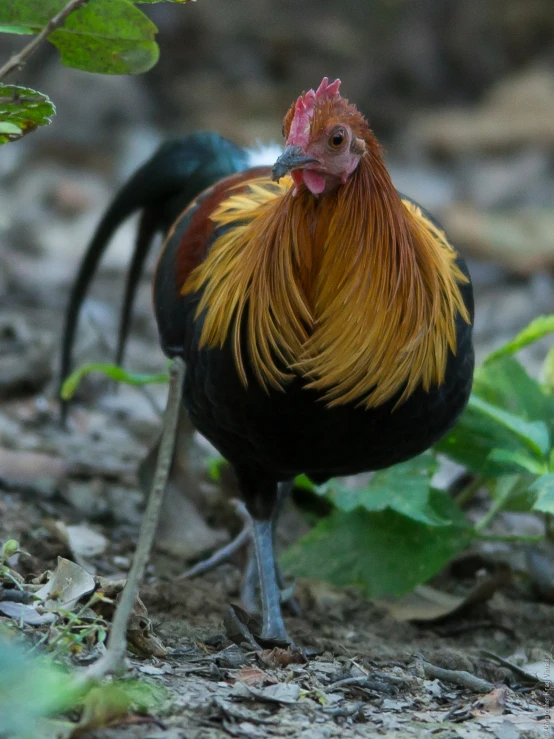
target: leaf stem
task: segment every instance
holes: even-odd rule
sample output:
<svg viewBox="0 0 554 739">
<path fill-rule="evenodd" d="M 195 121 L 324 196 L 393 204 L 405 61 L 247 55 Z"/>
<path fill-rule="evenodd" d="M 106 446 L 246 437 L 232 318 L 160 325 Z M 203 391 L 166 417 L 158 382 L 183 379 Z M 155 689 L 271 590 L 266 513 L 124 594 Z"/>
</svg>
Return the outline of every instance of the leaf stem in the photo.
<svg viewBox="0 0 554 739">
<path fill-rule="evenodd" d="M 455 498 L 455 500 L 459 507 L 462 508 L 472 500 L 477 492 L 484 483 L 484 478 L 480 476 L 477 476 L 466 485 Z"/>
<path fill-rule="evenodd" d="M 51 19 L 37 36 L 28 44 L 22 49 L 11 57 L 0 69 L 0 80 L 13 71 L 21 68 L 28 58 L 49 35 L 63 24 L 68 16 L 75 10 L 86 4 L 89 0 L 70 0 L 64 8 L 55 16 Z"/>
<path fill-rule="evenodd" d="M 474 531 L 474 537 L 478 539 L 494 542 L 519 543 L 539 543 L 545 539 L 545 535 L 532 535 L 502 534 L 489 534 L 478 531 Z"/>
<path fill-rule="evenodd" d="M 476 533 L 482 532 L 490 523 L 493 518 L 502 510 L 509 498 L 513 490 L 514 485 L 506 485 L 501 495 L 494 499 L 491 506 L 487 512 L 475 525 L 474 529 Z"/>
</svg>

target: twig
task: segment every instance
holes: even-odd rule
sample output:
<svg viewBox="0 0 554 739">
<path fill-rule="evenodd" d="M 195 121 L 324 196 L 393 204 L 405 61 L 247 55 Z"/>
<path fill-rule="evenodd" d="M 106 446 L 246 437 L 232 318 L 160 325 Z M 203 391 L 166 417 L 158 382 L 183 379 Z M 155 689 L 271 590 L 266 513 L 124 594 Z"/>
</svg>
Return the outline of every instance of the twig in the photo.
<svg viewBox="0 0 554 739">
<path fill-rule="evenodd" d="M 420 657 L 419 661 L 422 667 L 426 677 L 434 678 L 455 684 L 479 693 L 484 693 L 492 691 L 495 686 L 489 681 L 479 678 L 464 670 L 452 670 L 443 668 L 430 664 Z"/>
<path fill-rule="evenodd" d="M 546 678 L 542 679 L 536 675 L 515 664 L 491 651 L 484 649 L 479 650 L 484 656 L 488 657 L 503 666 L 511 670 L 515 675 L 529 683 L 535 685 L 548 686 L 551 684 L 549 679 Z"/>
<path fill-rule="evenodd" d="M 169 474 L 173 456 L 177 426 L 181 405 L 182 390 L 185 368 L 184 362 L 180 358 L 176 358 L 171 365 L 169 389 L 156 467 L 131 569 L 126 583 L 115 611 L 106 653 L 95 663 L 86 669 L 80 678 L 82 682 L 97 680 L 114 671 L 122 660 L 127 645 L 126 634 L 128 624 L 138 593 L 139 588 L 150 554 L 158 522 L 160 509 Z"/>
<path fill-rule="evenodd" d="M 404 685 L 405 680 L 394 679 L 390 680 L 386 675 L 387 682 L 380 680 L 376 680 L 366 676 L 357 676 L 342 679 L 332 683 L 324 688 L 324 692 L 331 692 L 338 689 L 353 687 L 358 687 L 365 688 L 380 693 L 392 694 L 397 691 L 399 682 Z"/>
<path fill-rule="evenodd" d="M 67 4 L 57 15 L 52 18 L 35 38 L 20 51 L 12 56 L 0 69 L 0 79 L 3 79 L 6 75 L 19 68 L 24 64 L 27 59 L 50 34 L 61 26 L 69 15 L 75 10 L 86 4 L 89 0 L 70 0 Z"/>
<path fill-rule="evenodd" d="M 32 602 L 33 598 L 32 594 L 17 588 L 11 589 L 4 589 L 2 585 L 0 585 L 0 601 L 9 602 L 14 602 L 19 603 L 28 604 Z"/>
<path fill-rule="evenodd" d="M 341 706 L 327 706 L 322 708 L 322 712 L 326 714 L 335 718 L 340 717 L 348 717 L 353 716 L 359 712 L 363 708 L 364 704 L 362 701 L 358 701 L 349 705 Z"/>
</svg>

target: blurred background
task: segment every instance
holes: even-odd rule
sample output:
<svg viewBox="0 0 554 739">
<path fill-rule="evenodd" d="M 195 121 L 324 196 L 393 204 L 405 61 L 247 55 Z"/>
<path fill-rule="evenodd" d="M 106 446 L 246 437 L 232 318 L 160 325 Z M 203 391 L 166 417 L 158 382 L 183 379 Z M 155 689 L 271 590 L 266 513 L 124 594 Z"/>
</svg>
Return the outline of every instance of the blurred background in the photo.
<svg viewBox="0 0 554 739">
<path fill-rule="evenodd" d="M 281 142 L 282 117 L 301 91 L 318 85 L 323 75 L 342 78 L 342 92 L 365 113 L 385 148 L 387 162 L 397 187 L 433 212 L 469 261 L 477 297 L 475 332 L 478 359 L 512 336 L 538 314 L 554 312 L 554 17 L 551 0 L 344 0 L 340 3 L 323 0 L 201 0 L 183 5 L 159 3 L 142 7 L 159 27 L 160 62 L 151 72 L 138 77 L 94 75 L 62 67 L 56 50 L 46 43 L 10 81 L 40 89 L 53 99 L 59 112 L 51 125 L 0 149 L 0 399 L 31 395 L 30 405 L 4 406 L 0 416 L 0 441 L 9 446 L 17 435 L 36 426 L 37 434 L 23 443 L 29 449 L 44 449 L 46 436 L 37 417 L 52 406 L 57 382 L 57 349 L 69 286 L 93 229 L 119 186 L 166 138 L 211 128 L 242 144 Z M 77 363 L 111 358 L 126 267 L 133 241 L 134 223 L 129 221 L 116 236 L 82 315 L 76 358 Z M 150 399 L 129 388 L 99 397 L 97 378 L 84 385 L 100 415 L 74 416 L 83 433 L 108 434 L 103 453 L 127 460 L 131 434 L 135 460 L 160 427 Z M 140 292 L 126 365 L 131 369 L 158 372 L 165 364 L 156 339 L 147 274 Z M 523 362 L 537 376 L 546 352 L 544 340 L 524 351 Z M 65 456 L 83 461 L 86 450 L 98 460 L 98 448 L 65 438 Z M 0 59 L 25 44 L 25 38 L 1 34 Z M 102 412 L 132 415 L 132 423 L 116 427 Z M 152 388 L 153 399 L 162 405 L 165 387 Z"/>
<path fill-rule="evenodd" d="M 442 221 L 451 238 L 469 258 L 477 293 L 476 337 L 479 357 L 539 314 L 554 310 L 551 269 L 554 262 L 554 17 L 551 0 L 346 0 L 339 3 L 322 0 L 201 0 L 185 5 L 162 4 L 143 7 L 159 27 L 160 63 L 148 74 L 137 77 L 105 77 L 63 68 L 53 47 L 45 45 L 11 81 L 36 87 L 51 96 L 59 112 L 52 125 L 0 150 L 0 302 L 4 324 L 9 310 L 16 307 L 19 331 L 41 327 L 41 341 L 48 346 L 39 363 L 45 381 L 70 281 L 98 218 L 119 185 L 165 138 L 202 129 L 214 129 L 242 144 L 280 142 L 282 116 L 300 92 L 319 83 L 323 75 L 342 78 L 342 91 L 364 111 L 384 146 L 396 186 L 428 208 Z M 102 337 L 114 336 L 122 269 L 128 257 L 132 233 L 131 223 L 116 238 L 88 309 Z M 134 360 L 159 367 L 146 284 L 137 314 Z M 22 37 L 0 36 L 0 59 L 22 45 Z M 527 363 L 542 355 L 540 344 L 528 352 Z M 146 357 L 141 340 L 147 341 L 150 352 Z"/>
<path fill-rule="evenodd" d="M 71 434 L 61 433 L 54 423 L 58 374 L 58 344 L 70 285 L 96 223 L 121 184 L 165 139 L 203 129 L 214 129 L 243 145 L 280 142 L 283 115 L 302 91 L 318 85 L 323 76 L 342 78 L 342 92 L 364 112 L 385 148 L 387 162 L 397 188 L 431 210 L 469 262 L 476 293 L 475 337 L 478 359 L 513 336 L 535 316 L 554 312 L 554 16 L 552 0 L 364 0 L 202 0 L 184 5 L 162 3 L 142 6 L 159 28 L 160 63 L 150 72 L 138 77 L 92 75 L 62 67 L 56 50 L 46 43 L 10 81 L 37 88 L 52 97 L 58 112 L 53 124 L 0 149 L 0 489 L 30 491 L 29 504 L 7 494 L 0 503 L 0 535 L 20 537 L 35 558 L 26 565 L 28 572 L 43 572 L 68 545 L 44 519 L 118 523 L 108 530 L 110 558 L 99 556 L 95 564 L 102 573 L 116 576 L 128 569 L 141 512 L 135 469 L 159 432 L 165 386 L 154 386 L 145 394 L 127 386 L 106 394 L 106 381 L 91 376 L 80 390 L 81 402 L 71 413 Z M 229 539 L 230 508 L 214 506 L 222 492 L 205 475 L 205 456 L 185 429 L 179 479 L 175 478 L 157 547 L 182 559 L 168 561 L 173 571 Z M 118 231 L 87 301 L 79 329 L 75 363 L 112 359 L 126 266 L 132 249 L 135 223 L 129 222 Z M 166 365 L 158 345 L 151 306 L 149 275 L 141 286 L 126 363 L 130 370 L 158 372 Z M 538 377 L 550 338 L 521 352 L 522 361 Z M 0 34 L 0 60 L 25 44 L 25 38 Z M 297 515 L 285 523 L 290 541 L 308 528 Z"/>
</svg>

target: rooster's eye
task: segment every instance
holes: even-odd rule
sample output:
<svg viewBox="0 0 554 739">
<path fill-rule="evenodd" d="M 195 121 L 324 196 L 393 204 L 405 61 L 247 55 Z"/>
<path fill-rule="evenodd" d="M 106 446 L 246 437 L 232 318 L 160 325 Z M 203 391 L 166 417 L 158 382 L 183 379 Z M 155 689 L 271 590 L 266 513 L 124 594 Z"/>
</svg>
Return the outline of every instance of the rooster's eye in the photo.
<svg viewBox="0 0 554 739">
<path fill-rule="evenodd" d="M 341 147 L 345 140 L 345 133 L 342 129 L 334 132 L 331 136 L 329 140 L 329 144 L 332 148 L 337 149 Z"/>
</svg>

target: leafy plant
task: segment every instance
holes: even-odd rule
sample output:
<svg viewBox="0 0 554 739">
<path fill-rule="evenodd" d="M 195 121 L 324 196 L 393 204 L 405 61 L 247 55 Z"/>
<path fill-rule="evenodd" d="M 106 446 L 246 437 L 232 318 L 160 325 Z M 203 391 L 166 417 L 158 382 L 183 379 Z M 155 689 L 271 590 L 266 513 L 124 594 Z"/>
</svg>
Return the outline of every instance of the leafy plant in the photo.
<svg viewBox="0 0 554 739">
<path fill-rule="evenodd" d="M 496 538 L 486 531 L 494 517 L 502 510 L 554 514 L 554 382 L 547 379 L 554 376 L 554 360 L 552 350 L 545 361 L 545 384 L 531 377 L 513 355 L 522 348 L 554 331 L 554 316 L 544 316 L 536 319 L 511 341 L 491 354 L 475 372 L 473 390 L 468 406 L 456 425 L 431 451 L 411 460 L 374 474 L 369 483 L 360 488 L 348 487 L 343 480 L 334 480 L 317 487 L 304 475 L 297 477 L 296 485 L 324 498 L 331 506 L 331 514 L 317 521 L 313 529 L 283 555 L 283 565 L 292 575 L 321 577 L 338 585 L 357 584 L 369 598 L 388 594 L 399 595 L 428 580 L 475 538 Z M 432 484 L 441 454 L 462 465 L 476 478 L 456 501 Z M 63 386 L 63 398 L 73 394 L 82 375 L 92 371 L 100 371 L 112 378 L 132 385 L 166 381 L 166 375 L 145 375 L 127 372 L 113 365 L 86 365 L 74 372 Z M 458 501 L 465 501 L 480 488 L 486 488 L 490 498 L 490 506 L 483 518 L 474 525 L 469 522 Z M 210 457 L 207 462 L 212 478 L 217 482 L 224 459 Z M 507 537 L 508 541 L 529 541 L 523 537 Z"/>
<path fill-rule="evenodd" d="M 39 736 L 75 736 L 91 729 L 102 727 L 124 716 L 130 711 L 142 713 L 159 709 L 167 694 L 163 687 L 147 680 L 124 679 L 102 684 L 87 684 L 77 681 L 75 675 L 57 666 L 51 658 L 31 656 L 6 633 L 0 632 L 0 735 L 17 739 L 32 739 Z M 81 709 L 81 717 L 77 724 L 67 721 L 50 721 L 51 718 L 69 710 Z"/>
<path fill-rule="evenodd" d="M 99 373 L 115 381 L 134 386 L 141 386 L 149 384 L 164 384 L 168 382 L 168 373 L 162 373 L 154 374 L 130 372 L 116 365 L 108 363 L 89 363 L 81 366 L 72 372 L 70 376 L 64 380 L 60 394 L 63 400 L 70 400 L 74 395 L 82 379 L 87 375 L 93 373 Z"/>
<path fill-rule="evenodd" d="M 49 660 L 29 657 L 12 639 L 4 638 L 0 635 L 0 735 L 29 738 L 41 735 L 37 732 L 37 721 L 68 709 L 78 702 L 80 695 L 75 689 L 73 679 L 64 671 L 57 667 Z"/>
<path fill-rule="evenodd" d="M 0 0 L 0 32 L 36 37 L 0 68 L 0 79 L 20 67 L 45 39 L 57 47 L 64 65 L 89 72 L 108 74 L 141 74 L 152 68 L 158 60 L 159 50 L 155 40 L 157 26 L 130 0 L 28 0 Z M 39 127 L 50 123 L 56 108 L 46 95 L 35 90 L 0 83 L 0 144 L 17 140 Z M 140 0 L 144 5 L 158 0 Z M 170 2 L 187 2 L 187 0 L 166 0 Z"/>
</svg>

